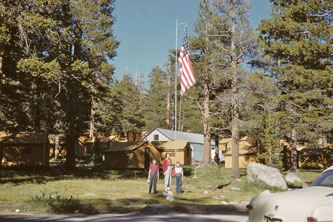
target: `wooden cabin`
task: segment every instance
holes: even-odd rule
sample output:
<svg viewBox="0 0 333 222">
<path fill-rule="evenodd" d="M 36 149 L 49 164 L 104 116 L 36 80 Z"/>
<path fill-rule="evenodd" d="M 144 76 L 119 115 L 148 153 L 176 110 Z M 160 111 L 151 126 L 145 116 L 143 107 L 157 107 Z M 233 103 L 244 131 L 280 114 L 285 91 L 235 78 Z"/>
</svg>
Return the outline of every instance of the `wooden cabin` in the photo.
<svg viewBox="0 0 333 222">
<path fill-rule="evenodd" d="M 257 147 L 253 146 L 246 136 L 240 140 L 239 145 L 239 167 L 242 168 L 246 168 L 249 162 L 258 162 L 257 153 L 258 150 Z M 223 149 L 225 158 L 225 168 L 232 168 L 232 143 L 231 138 L 224 140 L 219 149 Z"/>
<path fill-rule="evenodd" d="M 111 142 L 119 141 L 123 141 L 121 137 L 117 136 L 102 137 L 102 136 L 90 138 L 86 135 L 78 137 L 78 141 L 75 145 L 75 157 L 78 158 L 85 158 L 86 156 L 90 156 L 94 154 L 96 152 L 103 152 L 103 150 L 108 150 Z M 60 153 L 59 151 L 58 157 L 65 157 L 67 152 L 66 149 L 66 145 L 64 140 L 63 140 L 59 142 Z M 51 140 L 50 145 L 50 158 L 53 158 L 55 155 L 54 151 L 55 149 L 55 144 L 54 140 Z"/>
<path fill-rule="evenodd" d="M 204 135 L 195 133 L 177 131 L 175 135 L 175 131 L 167 129 L 157 128 L 156 128 L 144 136 L 143 138 L 144 141 L 155 142 L 176 141 L 174 140 L 181 141 L 186 141 L 190 143 L 191 149 L 191 159 L 193 162 L 197 161 L 202 162 L 204 157 Z M 210 152 L 211 158 L 213 161 L 215 154 L 215 141 L 211 139 L 211 148 Z"/>
<path fill-rule="evenodd" d="M 103 151 L 104 155 L 104 166 L 110 168 L 134 169 L 148 169 L 152 159 L 156 159 L 158 163 L 161 158 L 160 152 L 157 149 L 157 148 L 147 141 L 136 143 L 138 142 L 111 142 L 109 145 L 109 149 Z"/>
<path fill-rule="evenodd" d="M 297 144 L 296 148 L 297 154 L 297 167 L 305 169 L 317 169 L 326 168 L 332 165 L 333 163 L 333 148 L 329 143 L 327 147 L 320 146 L 316 144 L 305 143 L 303 144 Z M 286 168 L 288 170 L 291 166 L 291 145 L 287 142 L 283 140 L 280 141 L 280 142 L 284 157 L 283 161 Z"/>
<path fill-rule="evenodd" d="M 0 162 L 2 166 L 49 166 L 49 140 L 47 134 L 43 133 L 22 132 L 18 133 L 10 133 L 0 132 Z"/>
<path fill-rule="evenodd" d="M 168 153 L 169 153 L 173 164 L 175 164 L 175 153 L 177 153 L 177 161 L 178 161 L 183 165 L 191 165 L 192 162 L 191 155 L 192 152 L 190 144 L 186 141 L 177 141 L 177 152 L 175 152 L 175 141 L 155 141 L 151 143 L 158 149 L 161 154 L 161 158 L 164 159 L 167 152 Z"/>
</svg>

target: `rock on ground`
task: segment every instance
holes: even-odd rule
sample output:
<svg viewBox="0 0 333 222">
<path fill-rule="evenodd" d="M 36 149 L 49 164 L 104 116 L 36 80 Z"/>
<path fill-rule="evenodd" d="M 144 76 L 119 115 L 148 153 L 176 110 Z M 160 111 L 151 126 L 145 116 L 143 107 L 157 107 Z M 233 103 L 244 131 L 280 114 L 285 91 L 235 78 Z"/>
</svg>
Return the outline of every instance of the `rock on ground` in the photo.
<svg viewBox="0 0 333 222">
<path fill-rule="evenodd" d="M 287 189 L 287 185 L 285 180 L 283 176 L 279 170 L 275 168 L 266 166 L 262 164 L 256 163 L 249 163 L 247 167 L 247 172 L 248 180 L 249 182 L 253 181 L 260 182 L 264 183 L 270 186 L 281 188 L 281 189 L 285 190 Z"/>
<path fill-rule="evenodd" d="M 290 183 L 301 182 L 303 181 L 295 174 L 293 173 L 287 173 L 289 174 L 285 175 L 285 178 L 286 182 Z"/>
</svg>

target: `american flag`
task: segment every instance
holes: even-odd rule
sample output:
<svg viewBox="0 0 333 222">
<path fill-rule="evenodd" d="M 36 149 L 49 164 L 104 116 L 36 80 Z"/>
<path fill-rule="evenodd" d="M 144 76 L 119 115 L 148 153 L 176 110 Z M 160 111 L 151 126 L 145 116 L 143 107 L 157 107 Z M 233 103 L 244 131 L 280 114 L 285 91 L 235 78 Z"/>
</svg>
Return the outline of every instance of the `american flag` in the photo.
<svg viewBox="0 0 333 222">
<path fill-rule="evenodd" d="M 180 54 L 178 61 L 181 67 L 179 73 L 180 73 L 181 87 L 181 95 L 183 95 L 193 84 L 194 86 L 195 81 L 193 69 L 190 61 L 189 54 L 188 42 L 187 33 L 187 28 L 185 25 L 185 30 L 184 37 L 181 49 Z"/>
</svg>

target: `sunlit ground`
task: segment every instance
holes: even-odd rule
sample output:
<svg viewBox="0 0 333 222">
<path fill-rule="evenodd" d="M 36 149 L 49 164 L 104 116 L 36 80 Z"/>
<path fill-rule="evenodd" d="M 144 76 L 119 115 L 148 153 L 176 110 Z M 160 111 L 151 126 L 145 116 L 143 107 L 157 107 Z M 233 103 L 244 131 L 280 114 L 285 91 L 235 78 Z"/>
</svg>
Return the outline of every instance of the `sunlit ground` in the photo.
<svg viewBox="0 0 333 222">
<path fill-rule="evenodd" d="M 162 194 L 164 187 L 162 177 L 158 183 L 158 194 L 152 195 L 148 194 L 147 173 L 142 170 L 106 170 L 102 168 L 93 168 L 88 165 L 83 165 L 73 174 L 68 174 L 54 175 L 48 171 L 25 171 L 1 170 L 0 199 L 0 212 L 13 212 L 17 210 L 21 212 L 44 213 L 86 213 L 90 214 L 99 213 L 113 213 L 139 211 L 143 209 L 148 205 L 155 204 L 179 206 L 176 209 L 183 211 L 182 206 L 195 204 L 202 205 L 219 205 L 232 202 L 235 203 L 248 203 L 253 196 L 267 189 L 277 192 L 281 190 L 257 183 L 248 183 L 245 169 L 241 170 L 241 180 L 237 181 L 230 178 L 231 170 L 223 167 L 209 166 L 202 168 L 197 168 L 197 178 L 193 178 L 194 171 L 194 167 L 186 167 L 183 188 L 184 192 L 180 195 L 175 195 L 175 202 L 169 202 Z M 320 171 L 308 171 L 301 170 L 296 173 L 306 182 L 312 181 L 317 177 Z M 175 190 L 173 183 L 172 189 Z"/>
</svg>

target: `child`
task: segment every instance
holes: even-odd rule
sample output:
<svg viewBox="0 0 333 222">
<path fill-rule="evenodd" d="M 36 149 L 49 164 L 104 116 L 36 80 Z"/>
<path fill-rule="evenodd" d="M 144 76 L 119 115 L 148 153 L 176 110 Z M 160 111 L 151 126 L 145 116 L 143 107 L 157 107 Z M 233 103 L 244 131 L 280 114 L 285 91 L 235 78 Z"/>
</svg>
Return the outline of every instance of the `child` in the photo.
<svg viewBox="0 0 333 222">
<path fill-rule="evenodd" d="M 149 194 L 151 194 L 151 190 L 153 186 L 153 193 L 155 194 L 157 193 L 156 189 L 156 185 L 159 178 L 159 167 L 156 163 L 156 160 L 154 159 L 153 158 L 152 163 L 149 168 L 148 178 L 149 182 Z"/>
<path fill-rule="evenodd" d="M 176 177 L 176 192 L 177 194 L 181 194 L 182 193 L 182 189 L 183 175 L 183 169 L 180 165 L 180 161 L 179 163 L 177 160 L 175 169 Z"/>
</svg>

